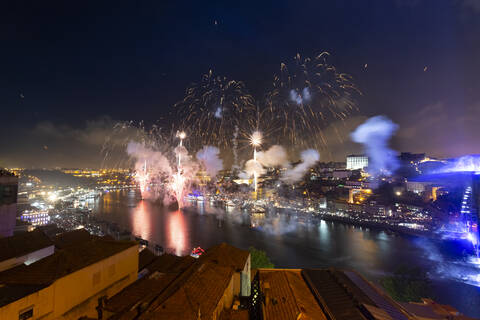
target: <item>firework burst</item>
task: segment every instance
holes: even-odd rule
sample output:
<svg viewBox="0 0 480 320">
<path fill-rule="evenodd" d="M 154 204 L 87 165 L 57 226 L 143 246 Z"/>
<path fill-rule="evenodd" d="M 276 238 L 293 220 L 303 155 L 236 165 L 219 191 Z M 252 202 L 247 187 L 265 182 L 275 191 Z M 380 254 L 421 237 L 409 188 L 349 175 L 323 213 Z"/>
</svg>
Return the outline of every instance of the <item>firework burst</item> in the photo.
<svg viewBox="0 0 480 320">
<path fill-rule="evenodd" d="M 178 110 L 184 128 L 188 129 L 190 138 L 196 142 L 202 144 L 211 144 L 218 145 L 222 147 L 231 146 L 232 142 L 232 138 L 238 130 L 248 125 L 250 120 L 255 113 L 254 99 L 247 91 L 243 82 L 240 81 L 230 80 L 225 77 L 217 76 L 210 70 L 208 73 L 202 76 L 201 82 L 193 85 L 186 90 L 186 95 L 182 101 L 178 102 L 175 106 Z"/>
<path fill-rule="evenodd" d="M 279 128 L 279 140 L 296 144 L 307 144 L 313 139 L 320 138 L 320 146 L 325 146 L 327 142 L 321 131 L 327 126 L 336 122 L 345 120 L 353 111 L 358 110 L 354 99 L 361 94 L 348 74 L 338 72 L 335 67 L 328 62 L 329 53 L 324 52 L 313 58 L 302 58 L 298 53 L 294 58 L 292 63 L 288 64 L 282 63 L 279 74 L 274 76 L 273 88 L 266 96 L 266 108 L 270 117 L 269 121 Z"/>
</svg>

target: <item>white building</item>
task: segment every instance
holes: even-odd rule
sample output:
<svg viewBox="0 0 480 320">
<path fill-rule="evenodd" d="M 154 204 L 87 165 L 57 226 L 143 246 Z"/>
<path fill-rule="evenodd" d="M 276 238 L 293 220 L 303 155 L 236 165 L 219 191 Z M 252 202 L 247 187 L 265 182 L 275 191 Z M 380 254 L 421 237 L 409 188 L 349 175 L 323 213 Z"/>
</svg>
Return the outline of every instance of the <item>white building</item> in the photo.
<svg viewBox="0 0 480 320">
<path fill-rule="evenodd" d="M 364 155 L 350 155 L 346 157 L 346 169 L 349 170 L 355 170 L 362 169 L 368 166 L 368 157 Z"/>
</svg>

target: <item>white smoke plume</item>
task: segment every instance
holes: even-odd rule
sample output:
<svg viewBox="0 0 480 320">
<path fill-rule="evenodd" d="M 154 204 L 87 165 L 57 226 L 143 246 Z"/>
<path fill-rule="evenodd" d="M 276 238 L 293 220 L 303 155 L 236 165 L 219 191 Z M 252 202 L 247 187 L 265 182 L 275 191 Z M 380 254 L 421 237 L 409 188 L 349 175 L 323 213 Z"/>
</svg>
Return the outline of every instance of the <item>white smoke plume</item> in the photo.
<svg viewBox="0 0 480 320">
<path fill-rule="evenodd" d="M 211 146 L 205 146 L 197 152 L 196 157 L 198 161 L 202 164 L 206 171 L 209 176 L 213 178 L 217 175 L 219 171 L 223 169 L 223 161 L 219 157 L 220 152 L 218 148 Z"/>
<path fill-rule="evenodd" d="M 245 170 L 239 174 L 239 177 L 244 179 L 248 179 L 252 177 L 256 172 L 258 176 L 260 176 L 266 173 L 266 170 L 260 162 L 253 159 L 249 159 L 245 164 Z"/>
<path fill-rule="evenodd" d="M 128 155 L 136 159 L 135 167 L 135 171 L 140 172 L 144 170 L 145 161 L 147 163 L 149 170 L 158 174 L 167 176 L 172 174 L 173 171 L 167 158 L 159 151 L 154 150 L 145 146 L 145 145 L 133 141 L 128 143 L 127 147 L 127 151 Z"/>
<path fill-rule="evenodd" d="M 233 144 L 233 160 L 234 160 L 232 169 L 236 170 L 239 169 L 238 156 L 238 140 L 239 128 L 236 124 L 235 129 L 232 140 Z"/>
<path fill-rule="evenodd" d="M 363 144 L 365 151 L 369 158 L 368 172 L 373 175 L 384 174 L 392 174 L 399 166 L 396 152 L 390 149 L 388 145 L 389 140 L 398 128 L 398 126 L 385 116 L 376 116 L 371 118 L 356 128 L 356 129 L 351 135 L 352 141 Z"/>
<path fill-rule="evenodd" d="M 312 149 L 308 149 L 301 152 L 301 158 L 302 162 L 293 168 L 289 170 L 287 170 L 281 179 L 287 183 L 294 183 L 300 181 L 311 167 L 320 160 L 320 156 L 317 150 Z"/>
<path fill-rule="evenodd" d="M 285 167 L 289 167 L 290 165 L 287 154 L 285 150 L 281 145 L 275 145 L 265 151 L 261 151 L 257 152 L 257 160 L 265 167 L 275 167 L 280 166 Z"/>
<path fill-rule="evenodd" d="M 240 177 L 246 179 L 251 178 L 256 172 L 259 176 L 267 173 L 265 168 L 270 167 L 276 167 L 280 166 L 289 168 L 290 164 L 285 149 L 281 146 L 275 145 L 265 151 L 257 151 L 257 162 L 253 159 L 248 160 L 245 164 L 245 170 L 240 173 Z"/>
</svg>

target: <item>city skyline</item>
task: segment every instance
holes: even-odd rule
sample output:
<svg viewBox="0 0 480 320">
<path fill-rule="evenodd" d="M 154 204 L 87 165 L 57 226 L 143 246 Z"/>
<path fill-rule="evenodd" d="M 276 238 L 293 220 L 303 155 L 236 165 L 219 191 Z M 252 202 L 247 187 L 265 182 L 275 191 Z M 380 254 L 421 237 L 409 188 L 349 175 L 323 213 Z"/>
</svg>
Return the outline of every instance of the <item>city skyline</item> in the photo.
<svg viewBox="0 0 480 320">
<path fill-rule="evenodd" d="M 221 4 L 165 5 L 118 5 L 85 3 L 75 8 L 60 3 L 34 8 L 21 3 L 9 5 L 5 19 L 7 27 L 1 36 L 9 48 L 1 53 L 3 60 L 9 62 L 4 68 L 0 97 L 5 119 L 1 131 L 0 146 L 6 151 L 0 160 L 1 166 L 50 167 L 60 166 L 99 167 L 102 157 L 100 150 L 116 121 L 144 121 L 147 126 L 170 119 L 174 104 L 182 99 L 185 88 L 210 70 L 219 75 L 244 82 L 252 95 L 258 98 L 269 86 L 281 62 L 288 62 L 298 53 L 308 57 L 327 50 L 338 71 L 350 74 L 363 95 L 358 98 L 359 112 L 352 113 L 345 121 L 323 128 L 330 144 L 321 152 L 321 161 L 339 160 L 348 154 L 361 152 L 361 147 L 350 141 L 349 134 L 369 116 L 385 115 L 400 126 L 393 138 L 392 148 L 399 151 L 422 152 L 439 157 L 454 157 L 478 152 L 476 119 L 480 116 L 480 92 L 475 77 L 480 68 L 476 58 L 480 52 L 480 45 L 474 34 L 480 30 L 480 10 L 475 2 L 458 0 L 432 3 L 425 1 L 376 1 L 366 4 L 354 4 L 347 1 L 330 4 L 308 2 L 301 6 L 285 3 L 233 6 Z M 333 126 L 341 128 L 339 137 Z"/>
</svg>

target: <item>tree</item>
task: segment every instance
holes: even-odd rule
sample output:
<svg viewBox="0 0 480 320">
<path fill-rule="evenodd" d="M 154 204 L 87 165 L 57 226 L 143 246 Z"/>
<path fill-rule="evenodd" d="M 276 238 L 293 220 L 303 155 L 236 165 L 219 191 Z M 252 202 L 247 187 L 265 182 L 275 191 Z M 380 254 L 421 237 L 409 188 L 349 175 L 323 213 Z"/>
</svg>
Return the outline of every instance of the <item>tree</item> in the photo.
<svg viewBox="0 0 480 320">
<path fill-rule="evenodd" d="M 274 268 L 274 265 L 270 260 L 265 251 L 261 250 L 259 250 L 253 247 L 249 247 L 249 251 L 251 256 L 251 269 L 266 268 Z"/>
<path fill-rule="evenodd" d="M 418 268 L 405 266 L 401 266 L 396 270 L 392 276 L 385 277 L 381 282 L 382 285 L 390 296 L 395 300 L 405 302 L 417 302 L 421 301 L 421 298 L 425 298 L 430 296 L 430 281 L 427 276 L 425 270 Z"/>
</svg>

